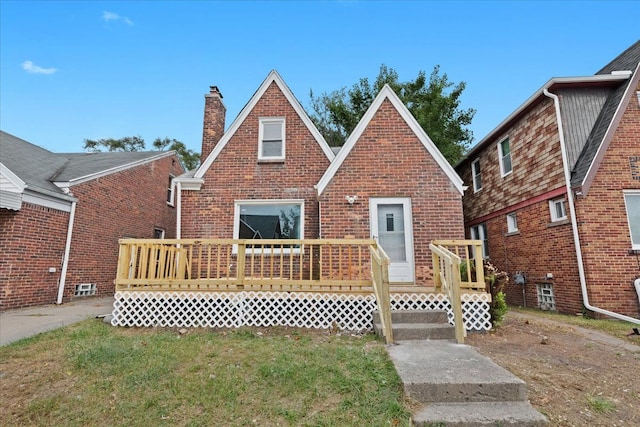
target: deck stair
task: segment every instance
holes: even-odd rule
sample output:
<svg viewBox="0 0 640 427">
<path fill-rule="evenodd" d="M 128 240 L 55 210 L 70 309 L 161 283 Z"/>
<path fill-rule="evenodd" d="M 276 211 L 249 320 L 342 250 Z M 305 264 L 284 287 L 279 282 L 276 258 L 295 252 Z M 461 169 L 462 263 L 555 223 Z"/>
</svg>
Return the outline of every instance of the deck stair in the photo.
<svg viewBox="0 0 640 427">
<path fill-rule="evenodd" d="M 478 352 L 472 347 L 455 342 L 453 328 L 448 324 L 446 312 L 420 312 L 396 312 L 392 314 L 393 332 L 396 344 L 387 346 L 387 350 L 403 383 L 405 394 L 422 405 L 413 413 L 412 422 L 414 426 L 448 426 L 465 427 L 488 426 L 508 426 L 539 427 L 548 425 L 548 420 L 530 405 L 527 399 L 526 383 Z M 374 330 L 379 331 L 379 318 L 374 312 Z"/>
</svg>

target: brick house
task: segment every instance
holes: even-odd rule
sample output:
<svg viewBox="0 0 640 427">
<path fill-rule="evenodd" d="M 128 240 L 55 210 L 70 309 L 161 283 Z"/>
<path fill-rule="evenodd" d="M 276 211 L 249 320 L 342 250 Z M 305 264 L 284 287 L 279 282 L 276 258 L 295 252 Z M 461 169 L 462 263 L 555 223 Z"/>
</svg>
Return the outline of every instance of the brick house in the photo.
<svg viewBox="0 0 640 427">
<path fill-rule="evenodd" d="M 0 306 L 1 310 L 30 306 L 66 302 L 81 296 L 92 295 L 104 296 L 113 294 L 118 252 L 118 239 L 127 237 L 152 238 L 175 236 L 175 214 L 172 179 L 185 172 L 175 152 L 80 153 L 66 154 L 53 153 L 0 130 L 0 245 L 2 252 L 0 259 Z"/>
<path fill-rule="evenodd" d="M 474 147 L 455 168 L 469 187 L 463 199 L 466 232 L 470 237 L 484 240 L 485 256 L 513 277 L 507 289 L 507 299 L 510 304 L 556 310 L 565 313 L 579 313 L 585 309 L 606 315 L 632 320 L 639 318 L 640 266 L 640 74 L 640 41 L 633 45 L 594 75 L 585 77 L 552 78 Z"/>
<path fill-rule="evenodd" d="M 274 215 L 282 218 L 282 226 L 291 238 L 369 238 L 376 235 L 391 258 L 390 282 L 432 285 L 431 255 L 427 246 L 434 239 L 462 239 L 464 235 L 462 208 L 462 181 L 389 86 L 383 89 L 341 150 L 335 155 L 277 72 L 272 71 L 227 131 L 223 133 L 225 112 L 220 93 L 215 86 L 206 97 L 203 140 L 203 161 L 200 168 L 175 180 L 182 191 L 179 206 L 179 238 L 251 238 L 255 234 L 243 235 L 242 230 L 258 229 L 258 221 Z M 260 235 L 264 238 L 280 238 L 274 235 Z"/>
</svg>

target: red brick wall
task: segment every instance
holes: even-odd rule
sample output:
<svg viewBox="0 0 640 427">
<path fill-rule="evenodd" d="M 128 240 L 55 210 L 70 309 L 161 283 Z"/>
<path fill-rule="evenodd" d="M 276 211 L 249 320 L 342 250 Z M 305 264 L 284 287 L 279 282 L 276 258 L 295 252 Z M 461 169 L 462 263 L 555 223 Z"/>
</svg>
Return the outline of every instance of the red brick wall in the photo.
<svg viewBox="0 0 640 427">
<path fill-rule="evenodd" d="M 71 187 L 72 194 L 78 198 L 64 299 L 69 301 L 73 296 L 76 284 L 89 283 L 97 283 L 97 295 L 113 295 L 118 253 L 118 240 L 125 237 L 140 238 L 153 238 L 155 226 L 166 230 L 165 238 L 175 238 L 176 209 L 167 204 L 168 179 L 170 174 L 177 176 L 183 173 L 176 156 L 170 156 L 146 164 Z"/>
<path fill-rule="evenodd" d="M 633 280 L 640 275 L 638 260 L 635 255 L 630 255 L 631 241 L 623 194 L 623 190 L 640 190 L 640 180 L 632 178 L 631 169 L 631 157 L 640 157 L 640 110 L 637 97 L 634 92 L 586 196 L 576 200 L 576 208 L 579 218 L 579 229 L 591 305 L 635 317 L 639 316 L 638 296 L 633 286 Z M 635 89 L 640 90 L 640 86 Z"/>
<path fill-rule="evenodd" d="M 536 284 L 552 283 L 557 311 L 574 314 L 582 311 L 582 303 L 579 276 L 572 235 L 571 224 L 567 221 L 551 223 L 548 200 L 542 200 L 514 211 L 517 217 L 518 231 L 513 233 L 507 233 L 507 225 L 506 214 L 496 216 L 486 221 L 489 237 L 489 253 L 491 262 L 502 270 L 510 273 L 511 278 L 506 290 L 508 304 L 520 306 L 538 307 Z M 523 286 L 515 284 L 512 279 L 515 272 L 524 272 L 526 279 L 523 297 Z M 553 279 L 546 279 L 547 273 L 552 273 Z"/>
<path fill-rule="evenodd" d="M 233 238 L 234 200 L 285 199 L 304 199 L 304 238 L 318 238 L 318 206 L 314 187 L 330 163 L 312 135 L 276 84 L 272 83 L 205 174 L 201 191 L 182 191 L 182 238 Z M 286 117 L 286 159 L 281 162 L 258 162 L 259 121 L 260 117 Z"/>
<path fill-rule="evenodd" d="M 514 305 L 523 305 L 525 299 L 528 307 L 538 306 L 536 283 L 552 283 L 557 311 L 574 314 L 582 310 L 582 302 L 576 257 L 570 223 L 566 222 L 562 225 L 551 224 L 549 204 L 550 199 L 566 196 L 564 177 L 556 117 L 552 100 L 544 99 L 516 121 L 499 136 L 493 139 L 478 155 L 470 157 L 469 162 L 479 158 L 482 175 L 482 189 L 474 193 L 470 162 L 459 165 L 458 170 L 468 188 L 463 198 L 467 236 L 470 236 L 469 226 L 482 222 L 486 223 L 489 246 L 489 260 L 500 269 L 509 273 L 511 281 L 506 290 L 507 302 Z M 505 177 L 501 177 L 497 144 L 509 137 L 513 172 Z M 507 235 L 507 214 L 516 212 L 519 234 Z M 524 272 L 527 279 L 524 296 L 522 286 L 513 284 L 513 275 L 519 271 Z M 552 272 L 553 280 L 547 282 L 545 275 Z M 565 202 L 567 213 L 570 207 Z"/>
<path fill-rule="evenodd" d="M 464 235 L 461 196 L 445 174 L 388 100 L 381 106 L 321 196 L 321 229 L 323 238 L 342 238 L 349 235 L 358 238 L 370 238 L 369 197 L 410 197 L 412 205 L 416 283 L 432 285 L 431 253 L 428 247 L 433 239 L 462 239 Z M 350 205 L 345 200 L 345 195 L 358 195 L 357 203 Z"/>
<path fill-rule="evenodd" d="M 541 102 L 498 137 L 494 138 L 479 155 L 469 158 L 469 162 L 479 158 L 482 175 L 482 190 L 474 193 L 471 175 L 471 163 L 467 162 L 458 166 L 458 172 L 468 187 L 464 196 L 465 223 L 475 219 L 563 186 L 564 179 L 558 132 L 553 103 L 550 99 Z M 498 148 L 496 144 L 509 137 L 513 172 L 501 178 Z"/>
<path fill-rule="evenodd" d="M 37 305 L 52 304 L 56 302 L 58 286 L 61 271 L 65 245 L 69 213 L 24 202 L 20 211 L 0 210 L 0 247 L 2 251 L 0 258 L 0 310 Z M 53 266 L 57 272 L 51 273 L 47 270 Z"/>
</svg>

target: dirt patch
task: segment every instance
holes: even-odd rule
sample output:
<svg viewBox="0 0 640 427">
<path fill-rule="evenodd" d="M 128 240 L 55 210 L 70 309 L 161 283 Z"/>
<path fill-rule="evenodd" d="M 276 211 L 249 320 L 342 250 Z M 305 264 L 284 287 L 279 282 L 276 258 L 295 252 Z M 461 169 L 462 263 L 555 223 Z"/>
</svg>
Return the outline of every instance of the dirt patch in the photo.
<svg viewBox="0 0 640 427">
<path fill-rule="evenodd" d="M 527 383 L 531 404 L 548 417 L 552 426 L 608 426 L 640 426 L 640 353 L 632 346 L 623 346 L 614 338 L 607 342 L 600 336 L 592 336 L 574 327 L 529 316 L 523 317 L 515 313 L 509 313 L 500 329 L 487 334 L 472 334 L 467 338 L 466 343 L 477 348 L 481 353 L 490 357 L 493 361 L 512 372 Z M 640 345 L 638 338 L 636 345 Z"/>
</svg>

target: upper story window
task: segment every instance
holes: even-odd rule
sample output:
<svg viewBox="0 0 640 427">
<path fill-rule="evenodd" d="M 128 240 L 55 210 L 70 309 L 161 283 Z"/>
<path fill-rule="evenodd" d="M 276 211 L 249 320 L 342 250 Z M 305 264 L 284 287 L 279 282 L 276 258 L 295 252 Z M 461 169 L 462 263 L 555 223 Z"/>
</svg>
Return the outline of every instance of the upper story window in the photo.
<svg viewBox="0 0 640 427">
<path fill-rule="evenodd" d="M 624 197 L 628 221 L 630 229 L 631 237 L 632 249 L 636 250 L 640 250 L 640 191 L 625 191 Z"/>
<path fill-rule="evenodd" d="M 285 159 L 285 118 L 272 117 L 274 118 L 260 118 L 258 157 L 259 160 L 281 160 Z"/>
<path fill-rule="evenodd" d="M 518 231 L 517 218 L 516 213 L 510 213 L 509 215 L 508 213 L 506 217 L 507 221 L 507 232 L 509 233 L 513 233 Z"/>
<path fill-rule="evenodd" d="M 481 240 L 483 248 L 483 258 L 488 258 L 489 256 L 488 238 L 487 233 L 487 228 L 485 223 L 481 223 L 470 228 L 471 238 L 474 240 Z"/>
<path fill-rule="evenodd" d="M 549 204 L 551 219 L 552 222 L 562 221 L 567 219 L 567 214 L 566 210 L 565 201 L 563 197 L 562 199 L 558 199 L 550 200 Z"/>
<path fill-rule="evenodd" d="M 174 190 L 175 186 L 173 181 L 175 176 L 169 175 L 168 183 L 167 198 L 167 204 L 171 205 L 172 207 L 174 204 Z"/>
<path fill-rule="evenodd" d="M 511 154 L 510 143 L 509 139 L 506 139 L 501 142 L 498 145 L 501 175 L 503 177 L 511 173 L 512 171 L 512 163 Z"/>
<path fill-rule="evenodd" d="M 482 189 L 482 181 L 480 165 L 480 159 L 476 159 L 471 163 L 472 175 L 474 192 L 477 192 Z"/>
</svg>

